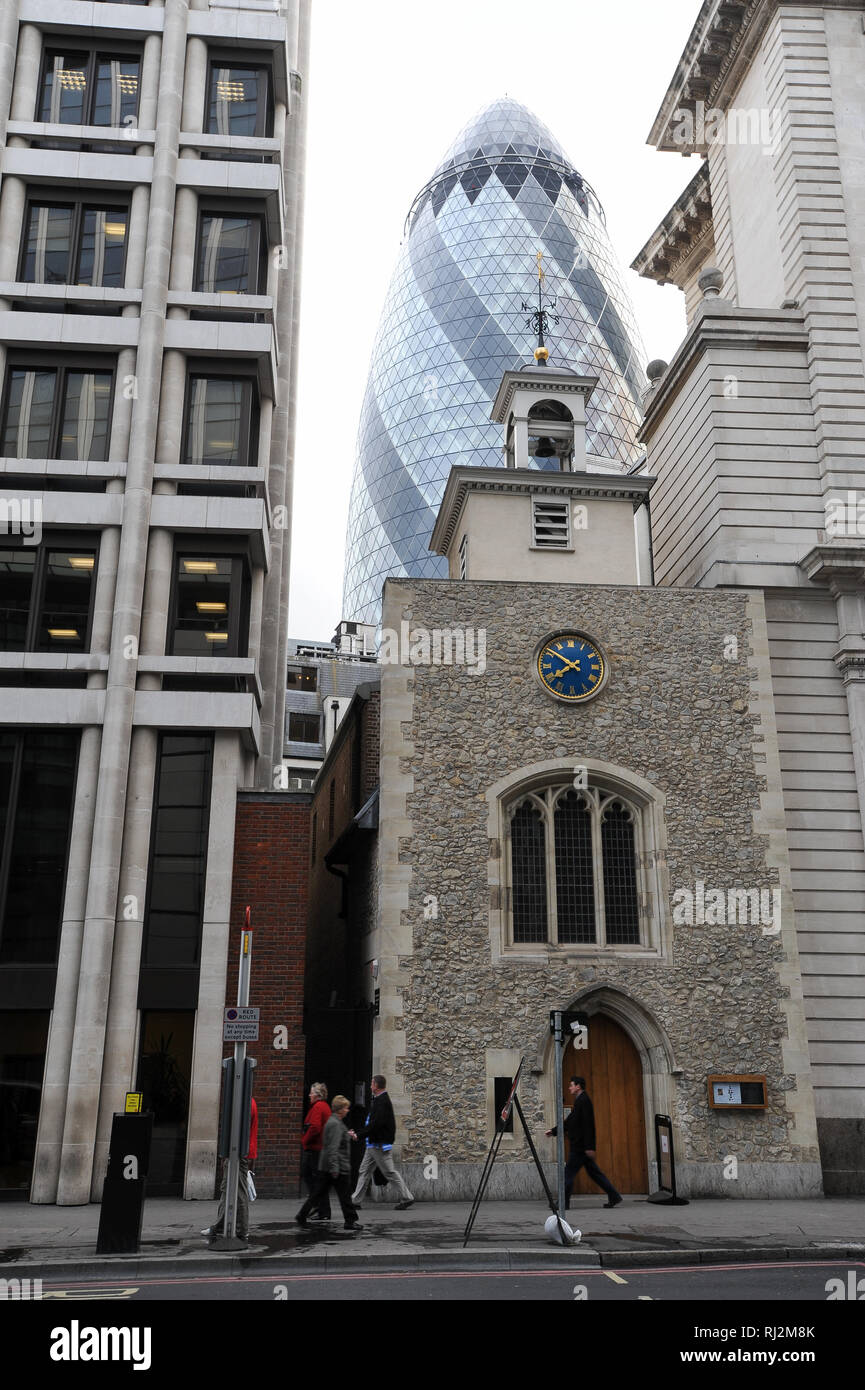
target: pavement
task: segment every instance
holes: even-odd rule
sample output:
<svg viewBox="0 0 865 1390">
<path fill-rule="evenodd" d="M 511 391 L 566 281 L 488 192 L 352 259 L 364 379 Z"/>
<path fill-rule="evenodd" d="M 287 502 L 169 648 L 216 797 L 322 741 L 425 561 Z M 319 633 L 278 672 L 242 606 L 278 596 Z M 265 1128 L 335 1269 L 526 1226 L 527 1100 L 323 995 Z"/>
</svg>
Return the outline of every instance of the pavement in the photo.
<svg viewBox="0 0 865 1390">
<path fill-rule="evenodd" d="M 605 1210 L 602 1194 L 572 1200 L 568 1221 L 583 1232 L 579 1245 L 562 1248 L 543 1233 L 549 1211 L 543 1202 L 482 1202 L 467 1247 L 463 1245 L 469 1203 L 419 1202 L 403 1213 L 384 1200 L 367 1200 L 359 1219 L 365 1228 L 358 1234 L 344 1233 L 341 1220 L 301 1229 L 293 1221 L 300 1199 L 259 1199 L 253 1204 L 249 1247 L 241 1252 L 211 1250 L 200 1232 L 215 1219 L 216 1203 L 156 1197 L 145 1202 L 140 1251 L 129 1255 L 96 1255 L 99 1205 L 64 1207 L 11 1202 L 0 1205 L 0 1277 L 82 1278 L 155 1277 L 164 1274 L 261 1273 L 271 1267 L 301 1273 L 435 1269 L 617 1268 L 820 1259 L 865 1261 L 865 1197 L 788 1200 L 696 1199 L 681 1207 L 655 1204 L 642 1197 L 628 1197 L 614 1210 Z"/>
</svg>

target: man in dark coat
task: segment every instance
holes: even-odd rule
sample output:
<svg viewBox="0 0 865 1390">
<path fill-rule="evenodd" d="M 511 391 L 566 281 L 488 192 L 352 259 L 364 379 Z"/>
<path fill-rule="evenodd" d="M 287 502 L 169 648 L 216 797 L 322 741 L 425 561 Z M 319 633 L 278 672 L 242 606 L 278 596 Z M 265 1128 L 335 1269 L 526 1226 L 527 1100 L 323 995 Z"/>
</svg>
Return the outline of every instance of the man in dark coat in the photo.
<svg viewBox="0 0 865 1390">
<path fill-rule="evenodd" d="M 596 1142 L 593 1106 L 585 1090 L 585 1079 L 574 1075 L 570 1080 L 568 1089 L 572 1099 L 572 1109 L 563 1126 L 570 1143 L 570 1156 L 565 1168 L 565 1189 L 566 1205 L 569 1204 L 573 1182 L 580 1169 L 584 1166 L 589 1179 L 605 1191 L 608 1197 L 605 1206 L 612 1209 L 624 1200 L 595 1162 L 596 1153 L 595 1146 Z M 557 1134 L 557 1126 L 546 1132 L 548 1137 Z"/>
<path fill-rule="evenodd" d="M 386 1090 L 386 1078 L 381 1075 L 374 1075 L 371 1081 L 372 1100 L 365 1127 L 358 1133 L 349 1130 L 352 1138 L 365 1140 L 366 1148 L 360 1167 L 356 1187 L 351 1199 L 354 1206 L 359 1207 L 375 1170 L 379 1170 L 389 1182 L 393 1182 L 401 1198 L 394 1209 L 403 1211 L 413 1204 L 414 1199 L 404 1180 L 394 1166 L 392 1152 L 395 1135 L 395 1118 L 392 1104 Z"/>
</svg>

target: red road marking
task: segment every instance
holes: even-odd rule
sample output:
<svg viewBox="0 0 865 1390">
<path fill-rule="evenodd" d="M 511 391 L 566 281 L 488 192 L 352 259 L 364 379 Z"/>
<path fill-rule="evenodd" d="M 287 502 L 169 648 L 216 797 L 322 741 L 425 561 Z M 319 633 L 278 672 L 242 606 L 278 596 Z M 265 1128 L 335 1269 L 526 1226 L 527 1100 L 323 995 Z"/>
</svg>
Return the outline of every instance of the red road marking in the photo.
<svg viewBox="0 0 865 1390">
<path fill-rule="evenodd" d="M 205 1283 L 246 1282 L 278 1283 L 310 1281 L 412 1279 L 523 1278 L 548 1278 L 552 1276 L 567 1278 L 606 1275 L 607 1269 L 575 1266 L 568 1270 L 557 1268 L 542 1270 L 489 1270 L 477 1269 L 470 1271 L 385 1271 L 374 1273 L 348 1271 L 319 1274 L 298 1274 L 240 1275 L 232 1274 L 151 1279 L 136 1277 L 136 1287 L 147 1287 Z M 764 1263 L 650 1267 L 623 1267 L 622 1272 L 635 1277 L 641 1274 L 657 1274 L 666 1275 L 691 1272 L 723 1272 L 751 1270 L 865 1267 L 865 1261 L 838 1260 Z M 116 1280 L 110 1283 L 82 1282 L 73 1286 L 80 1289 L 117 1288 Z M 48 1288 L 67 1288 L 68 1284 L 56 1284 L 45 1281 Z"/>
</svg>

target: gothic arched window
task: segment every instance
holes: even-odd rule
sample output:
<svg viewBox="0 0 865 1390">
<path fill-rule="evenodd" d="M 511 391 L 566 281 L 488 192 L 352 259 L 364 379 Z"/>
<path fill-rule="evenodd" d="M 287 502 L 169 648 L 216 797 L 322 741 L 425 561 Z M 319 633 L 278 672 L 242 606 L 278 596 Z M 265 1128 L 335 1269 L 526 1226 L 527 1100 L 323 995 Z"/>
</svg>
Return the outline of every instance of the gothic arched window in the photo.
<svg viewBox="0 0 865 1390">
<path fill-rule="evenodd" d="M 571 946 L 637 946 L 642 945 L 640 873 L 641 812 L 625 798 L 596 787 L 581 789 L 558 785 L 524 793 L 506 807 L 512 940 L 514 944 L 549 943 Z"/>
</svg>

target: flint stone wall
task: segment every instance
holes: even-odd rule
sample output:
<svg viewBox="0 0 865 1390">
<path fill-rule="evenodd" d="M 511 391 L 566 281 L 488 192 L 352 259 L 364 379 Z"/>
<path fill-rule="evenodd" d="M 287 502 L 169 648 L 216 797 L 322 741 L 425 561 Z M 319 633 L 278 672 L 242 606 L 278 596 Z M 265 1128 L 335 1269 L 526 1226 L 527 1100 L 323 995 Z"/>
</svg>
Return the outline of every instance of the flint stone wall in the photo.
<svg viewBox="0 0 865 1390">
<path fill-rule="evenodd" d="M 398 806 L 388 779 L 404 788 L 404 818 L 383 815 L 380 830 L 382 865 L 380 910 L 396 877 L 407 886 L 408 909 L 378 943 L 382 1007 L 374 1047 L 393 1067 L 404 1160 L 421 1198 L 470 1195 L 491 1139 L 486 1050 L 515 1049 L 528 1058 L 521 1103 L 545 1160 L 554 1155 L 542 1133 L 553 1121 L 547 1013 L 601 986 L 621 992 L 656 1023 L 664 1042 L 678 1160 L 692 1194 L 807 1195 L 821 1190 L 785 843 L 770 831 L 782 809 L 766 656 L 753 628 L 763 600 L 740 592 L 390 579 L 385 586 L 383 627 L 486 630 L 486 671 L 481 675 L 459 666 L 384 665 L 382 673 L 382 805 Z M 490 924 L 498 890 L 487 881 L 503 847 L 489 839 L 487 792 L 499 779 L 545 759 L 575 766 L 588 756 L 633 771 L 664 793 L 669 894 L 703 880 L 708 888 L 782 888 L 784 931 L 764 936 L 759 925 L 674 925 L 671 901 L 664 903 L 665 947 L 661 959 L 631 958 L 610 951 L 583 958 L 553 947 L 548 963 L 491 957 Z M 593 701 L 573 708 L 544 693 L 531 658 L 541 638 L 574 627 L 599 641 L 611 667 L 607 685 Z M 712 1112 L 707 1103 L 706 1076 L 714 1071 L 767 1073 L 769 1106 L 765 1112 Z M 518 1137 L 498 1161 L 526 1174 L 527 1149 Z M 720 1181 L 729 1154 L 738 1159 L 739 1180 Z M 432 893 L 438 898 L 438 918 L 424 918 L 424 900 Z M 423 1179 L 424 1159 L 437 1158 L 439 1180 Z M 732 636 L 739 643 L 737 660 L 724 659 Z M 388 719 L 389 700 L 401 715 L 409 708 L 411 719 Z"/>
</svg>

